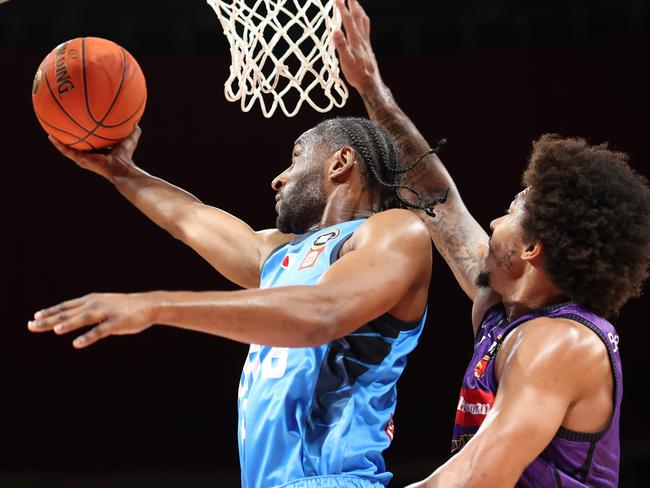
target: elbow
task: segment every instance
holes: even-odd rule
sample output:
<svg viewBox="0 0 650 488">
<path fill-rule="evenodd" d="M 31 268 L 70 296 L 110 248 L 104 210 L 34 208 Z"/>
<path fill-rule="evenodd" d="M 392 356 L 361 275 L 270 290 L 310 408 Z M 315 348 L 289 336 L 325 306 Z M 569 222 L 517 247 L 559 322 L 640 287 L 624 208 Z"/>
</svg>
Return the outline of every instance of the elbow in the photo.
<svg viewBox="0 0 650 488">
<path fill-rule="evenodd" d="M 172 237 L 182 242 L 187 243 L 193 238 L 190 225 L 187 224 L 190 220 L 187 211 L 179 210 L 169 211 L 166 217 L 166 223 L 167 221 L 166 229 Z"/>
<path fill-rule="evenodd" d="M 486 486 L 505 486 L 502 482 L 494 479 L 494 475 L 484 470 L 480 469 L 469 472 L 459 485 L 465 488 L 482 488 Z"/>
<path fill-rule="evenodd" d="M 173 223 L 167 227 L 169 228 L 166 229 L 170 235 L 175 239 L 184 242 L 188 241 L 187 240 L 184 232 L 182 226 L 175 224 L 177 223 Z"/>
<path fill-rule="evenodd" d="M 344 322 L 337 310 L 341 306 L 333 300 L 331 300 L 327 299 L 318 300 L 313 305 L 311 313 L 305 315 L 310 318 L 304 324 L 304 339 L 306 347 L 317 347 L 328 343 L 341 337 Z"/>
<path fill-rule="evenodd" d="M 193 238 L 192 234 L 188 232 L 186 228 L 179 224 L 171 224 L 167 229 L 168 233 L 175 239 L 191 247 L 192 247 L 190 243 L 193 242 Z"/>
</svg>

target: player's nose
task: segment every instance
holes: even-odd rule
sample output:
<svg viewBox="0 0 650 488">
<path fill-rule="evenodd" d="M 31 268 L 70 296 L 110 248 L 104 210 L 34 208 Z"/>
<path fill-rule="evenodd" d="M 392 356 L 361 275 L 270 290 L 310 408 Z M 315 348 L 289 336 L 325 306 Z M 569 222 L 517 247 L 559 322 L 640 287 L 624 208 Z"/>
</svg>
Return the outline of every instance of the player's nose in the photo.
<svg viewBox="0 0 650 488">
<path fill-rule="evenodd" d="M 504 217 L 499 217 L 493 220 L 492 220 L 489 226 L 491 231 L 494 232 L 495 229 L 503 218 Z"/>
<path fill-rule="evenodd" d="M 273 189 L 277 192 L 279 192 L 285 185 L 286 181 L 285 174 L 287 172 L 284 172 L 279 175 L 275 177 L 272 181 L 271 185 Z"/>
</svg>

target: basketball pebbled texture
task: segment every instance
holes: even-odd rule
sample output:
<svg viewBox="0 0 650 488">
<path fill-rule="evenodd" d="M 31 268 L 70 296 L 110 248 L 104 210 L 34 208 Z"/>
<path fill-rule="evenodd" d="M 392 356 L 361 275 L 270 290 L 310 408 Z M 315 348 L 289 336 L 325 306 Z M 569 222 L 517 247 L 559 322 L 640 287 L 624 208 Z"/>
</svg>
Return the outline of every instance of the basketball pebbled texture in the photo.
<svg viewBox="0 0 650 488">
<path fill-rule="evenodd" d="M 110 146 L 131 134 L 144 111 L 147 94 L 145 78 L 137 62 L 128 51 L 111 41 L 93 37 L 71 39 L 61 44 L 48 54 L 41 64 L 34 79 L 32 97 L 35 112 L 40 123 L 46 132 L 64 144 L 78 150 L 92 150 Z"/>
</svg>

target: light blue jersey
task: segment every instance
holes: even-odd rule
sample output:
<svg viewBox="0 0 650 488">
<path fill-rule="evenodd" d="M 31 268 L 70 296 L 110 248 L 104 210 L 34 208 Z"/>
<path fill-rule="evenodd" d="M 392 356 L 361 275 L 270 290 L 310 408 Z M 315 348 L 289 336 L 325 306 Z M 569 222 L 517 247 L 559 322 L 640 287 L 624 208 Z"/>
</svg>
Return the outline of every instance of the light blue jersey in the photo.
<svg viewBox="0 0 650 488">
<path fill-rule="evenodd" d="M 406 356 L 416 346 L 426 318 L 413 322 L 402 322 L 387 314 L 367 324 L 348 336 L 318 347 L 300 348 L 286 348 L 251 345 L 241 378 L 238 397 L 239 423 L 239 448 L 243 488 L 255 488 L 284 486 L 378 486 L 387 485 L 393 475 L 386 470 L 382 454 L 393 438 L 392 418 L 396 404 L 396 383 L 406 364 Z M 262 267 L 261 288 L 317 284 L 320 278 L 337 259 L 342 245 L 366 219 L 346 222 L 303 235 L 273 252 Z"/>
</svg>

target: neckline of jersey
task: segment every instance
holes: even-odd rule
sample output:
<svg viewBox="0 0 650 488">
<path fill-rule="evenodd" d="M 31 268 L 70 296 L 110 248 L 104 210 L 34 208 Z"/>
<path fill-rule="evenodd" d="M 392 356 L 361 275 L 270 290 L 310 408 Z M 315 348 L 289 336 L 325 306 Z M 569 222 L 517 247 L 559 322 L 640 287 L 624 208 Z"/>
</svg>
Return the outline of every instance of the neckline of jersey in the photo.
<svg viewBox="0 0 650 488">
<path fill-rule="evenodd" d="M 351 223 L 363 220 L 367 220 L 367 218 L 362 218 L 358 219 L 353 220 L 340 222 L 323 228 L 307 231 L 306 233 L 297 235 L 293 240 L 288 243 L 290 245 L 295 245 L 299 244 L 314 234 L 328 229 L 339 225 Z"/>
<path fill-rule="evenodd" d="M 570 305 L 575 305 L 575 302 L 568 300 L 561 302 L 532 309 L 513 320 L 509 320 L 505 317 L 501 321 L 503 327 L 510 325 L 517 322 L 526 317 L 543 315 L 560 309 Z M 502 301 L 492 307 L 485 313 L 485 317 L 488 317 L 489 313 L 494 309 L 501 307 L 505 315 L 505 307 Z"/>
</svg>

